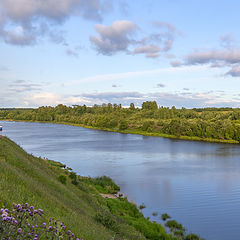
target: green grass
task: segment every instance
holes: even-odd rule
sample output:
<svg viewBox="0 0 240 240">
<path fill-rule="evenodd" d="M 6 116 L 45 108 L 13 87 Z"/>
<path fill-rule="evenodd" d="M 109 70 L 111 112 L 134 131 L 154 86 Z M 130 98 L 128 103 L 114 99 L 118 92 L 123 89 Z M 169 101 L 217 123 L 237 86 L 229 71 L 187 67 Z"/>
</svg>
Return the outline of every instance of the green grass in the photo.
<svg viewBox="0 0 240 240">
<path fill-rule="evenodd" d="M 60 163 L 39 158 L 30 155 L 9 139 L 5 137 L 0 137 L 0 207 L 11 208 L 13 203 L 28 203 L 45 211 L 45 219 L 52 217 L 64 222 L 72 232 L 86 240 L 104 239 L 108 240 L 113 239 L 130 239 L 135 240 L 154 239 L 152 240 L 164 239 L 168 240 L 177 239 L 166 233 L 164 227 L 159 224 L 147 220 L 139 210 L 135 204 L 128 202 L 127 198 L 109 199 L 105 199 L 100 196 L 99 192 L 108 193 L 118 192 L 119 188 L 109 177 L 101 177 L 93 179 L 85 177 L 78 176 L 70 171 L 66 166 Z"/>
<path fill-rule="evenodd" d="M 95 186 L 95 187 L 99 192 L 107 194 L 108 193 L 112 194 L 117 193 L 121 190 L 120 189 L 119 186 L 114 183 L 111 178 L 110 178 L 106 176 L 102 176 L 104 177 L 90 178 L 85 178 L 83 177 L 81 178 L 81 182 L 85 182 Z"/>
</svg>

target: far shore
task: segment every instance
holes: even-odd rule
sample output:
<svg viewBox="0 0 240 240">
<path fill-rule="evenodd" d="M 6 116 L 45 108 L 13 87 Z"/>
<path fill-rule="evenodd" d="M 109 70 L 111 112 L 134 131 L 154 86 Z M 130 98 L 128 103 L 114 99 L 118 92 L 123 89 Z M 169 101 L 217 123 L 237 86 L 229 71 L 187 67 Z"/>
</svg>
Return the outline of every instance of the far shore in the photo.
<svg viewBox="0 0 240 240">
<path fill-rule="evenodd" d="M 139 130 L 130 129 L 126 130 L 122 130 L 105 128 L 99 128 L 85 125 L 66 122 L 45 121 L 41 121 L 23 120 L 1 119 L 0 119 L 0 121 L 4 121 L 23 122 L 28 122 L 47 123 L 58 124 L 74 126 L 91 129 L 103 131 L 114 132 L 125 134 L 131 134 L 147 136 L 156 137 L 161 137 L 165 138 L 181 140 L 192 141 L 197 141 L 214 143 L 231 144 L 239 144 L 240 142 L 235 140 L 216 139 L 208 138 L 193 137 L 185 136 L 179 136 L 165 134 L 159 133 L 147 132 Z"/>
</svg>

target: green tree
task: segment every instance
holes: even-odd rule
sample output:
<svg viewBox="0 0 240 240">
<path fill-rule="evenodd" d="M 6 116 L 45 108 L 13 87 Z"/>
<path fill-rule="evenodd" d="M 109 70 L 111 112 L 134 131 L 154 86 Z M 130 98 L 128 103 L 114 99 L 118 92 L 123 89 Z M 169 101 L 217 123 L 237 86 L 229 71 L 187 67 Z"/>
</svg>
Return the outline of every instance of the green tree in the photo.
<svg viewBox="0 0 240 240">
<path fill-rule="evenodd" d="M 145 110 L 157 110 L 158 108 L 157 102 L 155 101 L 145 101 L 147 102 L 143 102 L 142 105 L 142 109 Z"/>
<path fill-rule="evenodd" d="M 135 110 L 135 106 L 134 103 L 130 103 L 130 110 Z"/>
</svg>

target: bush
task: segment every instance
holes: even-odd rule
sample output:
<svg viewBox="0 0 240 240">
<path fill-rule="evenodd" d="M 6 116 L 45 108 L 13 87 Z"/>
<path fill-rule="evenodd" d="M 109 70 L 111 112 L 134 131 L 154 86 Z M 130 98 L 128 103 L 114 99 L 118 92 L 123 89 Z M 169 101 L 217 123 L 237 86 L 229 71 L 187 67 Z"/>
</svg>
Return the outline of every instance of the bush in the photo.
<svg viewBox="0 0 240 240">
<path fill-rule="evenodd" d="M 154 122 L 152 121 L 145 121 L 144 123 L 143 121 L 142 127 L 141 127 L 143 131 L 146 131 L 151 132 L 153 128 L 154 124 Z"/>
<path fill-rule="evenodd" d="M 144 209 L 145 207 L 146 209 L 146 206 L 143 202 L 139 207 L 140 210 Z"/>
<path fill-rule="evenodd" d="M 166 213 L 164 213 L 164 215 L 163 213 L 161 217 L 163 221 L 165 221 L 170 218 L 172 218 Z"/>
<path fill-rule="evenodd" d="M 156 217 L 158 214 L 157 212 L 153 212 L 152 215 Z"/>
<path fill-rule="evenodd" d="M 108 212 L 100 212 L 99 210 L 95 216 L 95 220 L 100 223 L 107 228 L 114 231 L 114 232 L 118 232 L 119 227 L 118 226 L 116 218 L 110 213 Z"/>
<path fill-rule="evenodd" d="M 75 172 L 70 172 L 69 176 L 72 180 L 71 183 L 75 185 L 78 185 L 78 181 L 77 176 Z"/>
<path fill-rule="evenodd" d="M 146 239 L 157 240 L 169 240 L 174 238 L 170 238 L 165 232 L 164 228 L 159 224 L 155 222 L 147 221 L 143 218 L 138 218 L 140 219 L 131 220 L 130 224 L 132 225 L 146 237 Z"/>
<path fill-rule="evenodd" d="M 140 212 L 135 204 L 128 201 L 127 198 L 122 198 L 117 200 L 115 199 L 107 199 L 107 205 L 110 211 L 115 215 L 122 217 L 126 216 L 130 216 L 132 218 L 143 218 L 143 214 Z"/>
<path fill-rule="evenodd" d="M 128 124 L 127 121 L 123 120 L 122 119 L 119 126 L 119 130 L 126 130 L 128 128 Z"/>
<path fill-rule="evenodd" d="M 118 123 L 118 120 L 116 119 L 112 119 L 111 121 L 110 119 L 109 126 L 111 128 L 117 127 Z"/>
<path fill-rule="evenodd" d="M 120 191 L 120 187 L 114 183 L 112 179 L 106 176 L 101 176 L 103 177 L 98 177 L 93 179 L 93 183 L 94 185 L 102 187 L 102 189 L 98 189 L 100 192 L 101 190 L 106 192 L 107 193 L 118 193 L 116 192 Z"/>
<path fill-rule="evenodd" d="M 77 176 L 75 172 L 70 172 L 69 176 L 72 180 L 76 180 L 77 178 Z"/>
<path fill-rule="evenodd" d="M 173 236 L 182 237 L 183 237 L 185 232 L 185 228 L 182 226 L 183 225 L 179 223 L 175 220 L 170 220 L 166 222 L 165 225 L 167 227 L 171 230 L 169 231 L 175 235 Z"/>
<path fill-rule="evenodd" d="M 66 184 L 67 179 L 65 175 L 59 175 L 58 179 L 62 184 Z"/>
<path fill-rule="evenodd" d="M 191 234 L 186 235 L 185 240 L 200 240 L 200 237 L 198 235 L 194 234 L 191 233 Z"/>
<path fill-rule="evenodd" d="M 73 180 L 70 182 L 74 185 L 78 185 L 78 181 L 77 180 Z"/>
</svg>

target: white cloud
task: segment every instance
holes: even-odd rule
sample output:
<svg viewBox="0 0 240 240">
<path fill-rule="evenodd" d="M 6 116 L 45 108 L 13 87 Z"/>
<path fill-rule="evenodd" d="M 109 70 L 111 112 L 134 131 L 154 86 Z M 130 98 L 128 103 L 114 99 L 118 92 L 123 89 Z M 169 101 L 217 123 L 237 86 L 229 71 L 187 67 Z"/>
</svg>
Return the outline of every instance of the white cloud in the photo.
<svg viewBox="0 0 240 240">
<path fill-rule="evenodd" d="M 196 51 L 190 54 L 185 57 L 185 65 L 198 65 L 211 64 L 210 67 L 217 68 L 228 67 L 232 68 L 224 75 L 229 75 L 233 77 L 240 77 L 240 49 L 230 49 L 218 50 L 214 49 L 212 50 Z"/>
<path fill-rule="evenodd" d="M 176 67 L 182 66 L 184 64 L 180 61 L 178 60 L 174 60 L 170 62 L 171 66 Z"/>
<path fill-rule="evenodd" d="M 160 56 L 159 55 L 160 50 L 161 52 L 161 48 L 159 46 L 155 45 L 144 45 L 142 46 L 136 47 L 133 52 L 133 54 L 138 54 L 142 53 L 146 54 L 146 57 L 148 57 L 152 58 Z"/>
<path fill-rule="evenodd" d="M 31 94 L 30 96 L 24 97 L 24 102 L 31 106 L 43 106 L 50 105 L 52 106 L 63 103 L 62 102 L 62 96 L 58 94 L 47 92 L 43 92 L 39 93 Z"/>
<path fill-rule="evenodd" d="M 223 62 L 232 64 L 240 62 L 240 51 L 239 49 L 231 50 L 217 50 L 213 49 L 215 50 L 196 51 L 186 56 L 186 63 L 189 64 L 202 64 L 220 61 L 224 61 Z"/>
<path fill-rule="evenodd" d="M 30 32 L 29 32 L 25 30 L 20 26 L 17 26 L 17 27 L 11 30 L 5 30 L 3 35 L 3 39 L 6 41 L 4 42 L 15 45 L 22 45 L 20 46 L 28 45 L 32 45 L 36 43 L 36 36 Z"/>
<path fill-rule="evenodd" d="M 1 0 L 1 6 L 3 9 L 6 16 L 15 21 L 28 22 L 32 20 L 36 17 L 42 17 L 50 19 L 57 21 L 62 21 L 71 15 L 81 15 L 88 19 L 101 20 L 101 15 L 105 8 L 101 1 L 97 0 L 46 0 Z"/>
<path fill-rule="evenodd" d="M 237 66 L 233 66 L 226 74 L 227 75 L 231 75 L 233 77 L 240 77 L 240 65 L 235 65 Z"/>
<path fill-rule="evenodd" d="M 85 104 L 92 105 L 92 101 L 82 96 L 75 96 L 59 94 L 48 92 L 43 92 L 39 93 L 36 93 L 28 95 L 30 96 L 23 97 L 23 102 L 28 106 L 55 106 L 59 104 L 73 105 L 74 104 Z"/>
<path fill-rule="evenodd" d="M 66 53 L 68 56 L 72 56 L 77 58 L 79 56 L 77 51 L 69 49 L 68 50 L 67 48 Z"/>
<path fill-rule="evenodd" d="M 90 40 L 98 53 L 105 55 L 111 55 L 115 54 L 119 52 L 123 52 L 134 55 L 139 54 L 144 54 L 148 58 L 154 58 L 159 57 L 161 53 L 169 51 L 172 47 L 177 32 L 175 27 L 169 23 L 164 23 L 158 22 L 153 25 L 158 28 L 155 32 L 145 36 L 137 37 L 140 33 L 141 28 L 134 23 L 130 21 L 126 20 L 122 20 L 113 22 L 110 26 L 101 25 L 99 24 L 95 25 L 95 29 L 98 34 L 97 36 L 90 36 Z"/>
<path fill-rule="evenodd" d="M 94 45 L 96 48 L 97 52 L 102 54 L 105 55 L 111 55 L 117 52 L 124 51 L 128 51 L 129 43 L 130 45 L 132 41 L 130 37 L 137 29 L 137 27 L 133 22 L 125 20 L 121 20 L 123 21 L 117 21 L 113 22 L 113 24 L 109 26 L 100 25 L 100 24 L 95 25 L 95 29 L 98 33 L 98 36 L 94 37 L 95 36 L 90 36 L 90 40 Z"/>
<path fill-rule="evenodd" d="M 5 90 L 8 91 L 16 93 L 20 93 L 23 92 L 23 93 L 35 91 L 41 91 L 43 86 L 43 84 L 31 82 L 32 81 L 18 80 L 14 80 L 16 81 L 12 81 L 9 85 L 8 83 L 8 88 Z"/>
<path fill-rule="evenodd" d="M 96 0 L 0 0 L 0 36 L 6 43 L 23 46 L 36 44 L 39 38 L 46 35 L 53 41 L 57 43 L 65 43 L 62 32 L 52 33 L 57 31 L 54 29 L 53 24 L 60 24 L 69 17 L 78 15 L 89 20 L 101 21 L 103 13 L 111 6 L 110 1 Z M 15 31 L 20 30 L 22 31 Z"/>
</svg>

